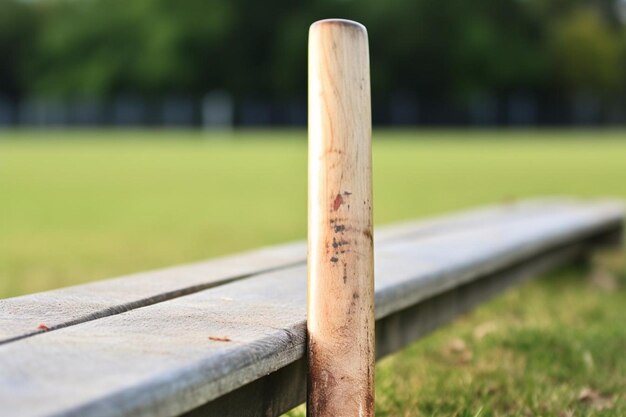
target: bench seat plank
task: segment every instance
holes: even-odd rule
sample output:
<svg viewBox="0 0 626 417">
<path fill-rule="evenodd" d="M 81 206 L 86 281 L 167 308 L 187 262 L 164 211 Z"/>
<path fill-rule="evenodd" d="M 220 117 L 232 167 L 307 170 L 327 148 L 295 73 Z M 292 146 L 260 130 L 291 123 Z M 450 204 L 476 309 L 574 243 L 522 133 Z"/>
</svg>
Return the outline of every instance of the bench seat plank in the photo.
<svg viewBox="0 0 626 417">
<path fill-rule="evenodd" d="M 303 264 L 264 273 L 159 303 L 5 344 L 0 347 L 0 405 L 12 415 L 25 416 L 49 415 L 104 416 L 171 416 L 186 412 L 299 360 L 305 351 L 306 268 Z M 620 228 L 623 220 L 623 207 L 613 203 L 577 203 L 562 207 L 547 207 L 534 215 L 490 221 L 480 227 L 452 230 L 442 233 L 390 241 L 376 249 L 376 317 L 380 320 L 478 279 L 516 265 L 527 259 L 564 248 Z"/>
<path fill-rule="evenodd" d="M 175 298 L 269 271 L 306 263 L 306 245 L 304 241 L 290 244 L 270 247 L 212 260 L 138 274 L 8 299 L 0 300 L 0 344 L 42 333 L 38 326 L 43 323 L 48 329 L 53 330 L 112 315 Z M 450 230 L 470 229 L 494 221 L 501 221 L 540 214 L 547 208 L 568 207 L 577 202 L 564 198 L 545 198 L 517 203 L 497 205 L 431 219 L 401 223 L 376 230 L 376 244 L 407 238 L 443 233 Z"/>
</svg>

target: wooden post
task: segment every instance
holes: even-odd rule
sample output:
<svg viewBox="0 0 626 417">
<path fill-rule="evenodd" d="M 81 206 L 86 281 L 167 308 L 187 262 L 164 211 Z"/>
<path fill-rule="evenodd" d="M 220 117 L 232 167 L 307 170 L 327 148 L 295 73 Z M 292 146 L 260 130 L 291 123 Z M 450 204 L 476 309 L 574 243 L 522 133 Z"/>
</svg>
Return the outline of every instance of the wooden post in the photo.
<svg viewBox="0 0 626 417">
<path fill-rule="evenodd" d="M 309 366 L 307 412 L 312 417 L 374 417 L 374 384 L 375 344 L 371 159 L 371 112 L 368 41 L 366 28 L 355 22 L 337 19 L 317 21 L 311 26 L 309 34 L 309 124 L 308 311 L 308 362 Z"/>
</svg>

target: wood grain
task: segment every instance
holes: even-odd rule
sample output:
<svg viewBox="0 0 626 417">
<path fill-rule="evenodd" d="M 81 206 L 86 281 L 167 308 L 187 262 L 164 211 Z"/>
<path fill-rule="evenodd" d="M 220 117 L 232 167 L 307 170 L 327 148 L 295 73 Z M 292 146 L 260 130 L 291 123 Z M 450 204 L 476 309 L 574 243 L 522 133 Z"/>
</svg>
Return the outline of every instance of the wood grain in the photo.
<svg viewBox="0 0 626 417">
<path fill-rule="evenodd" d="M 265 272 L 279 269 L 303 263 L 306 255 L 306 245 L 302 242 L 265 248 L 207 261 L 147 272 L 24 296 L 0 300 L 0 345 L 46 332 L 38 324 L 44 324 L 50 331 L 117 314 L 193 293 Z"/>
<path fill-rule="evenodd" d="M 576 259 L 594 248 L 595 242 L 582 242 L 538 255 L 513 266 L 460 286 L 379 319 L 376 322 L 376 355 L 378 359 L 399 350 L 481 303 L 489 299 L 510 286 Z M 305 401 L 306 383 L 306 362 L 303 357 L 295 362 L 268 375 L 260 378 L 184 415 L 184 417 L 205 417 L 209 416 L 230 417 L 263 417 L 279 416 Z"/>
<path fill-rule="evenodd" d="M 53 330 L 121 313 L 256 275 L 268 271 L 306 263 L 306 242 L 297 242 L 290 244 L 272 246 L 212 260 L 145 272 L 122 277 L 7 299 L 0 300 L 0 344 L 44 333 L 37 325 L 42 324 Z M 388 226 L 376 230 L 376 244 L 380 246 L 399 239 L 425 237 L 455 231 L 478 228 L 493 221 L 510 221 L 545 214 L 545 210 L 567 209 L 576 205 L 576 201 L 564 198 L 544 198 L 535 200 L 496 205 Z"/>
<path fill-rule="evenodd" d="M 366 29 L 360 24 L 346 20 L 333 19 L 314 22 L 309 31 L 309 133 L 308 278 L 308 377 L 307 414 L 313 417 L 374 417 L 374 290 L 371 143 L 371 115 L 368 42 Z"/>
<path fill-rule="evenodd" d="M 306 268 L 302 265 L 265 273 L 181 297 L 13 342 L 0 346 L 0 409 L 11 416 L 173 416 L 189 411 L 296 363 L 304 357 L 306 341 Z M 489 288 L 502 288 L 517 266 L 538 259 L 566 259 L 581 251 L 569 252 L 568 247 L 590 250 L 597 240 L 620 229 L 623 223 L 623 210 L 620 205 L 611 203 L 577 203 L 566 208 L 545 208 L 543 214 L 510 220 L 493 221 L 481 228 L 477 227 L 393 242 L 378 248 L 376 254 L 376 316 L 386 344 L 380 345 L 383 353 L 389 353 L 489 294 L 479 283 L 490 278 Z M 275 416 L 295 400 L 283 399 L 274 404 L 264 404 Z M 267 386 L 264 398 L 271 398 L 271 387 Z M 293 386 L 293 397 L 303 392 Z M 423 313 L 405 313 L 414 307 Z"/>
</svg>

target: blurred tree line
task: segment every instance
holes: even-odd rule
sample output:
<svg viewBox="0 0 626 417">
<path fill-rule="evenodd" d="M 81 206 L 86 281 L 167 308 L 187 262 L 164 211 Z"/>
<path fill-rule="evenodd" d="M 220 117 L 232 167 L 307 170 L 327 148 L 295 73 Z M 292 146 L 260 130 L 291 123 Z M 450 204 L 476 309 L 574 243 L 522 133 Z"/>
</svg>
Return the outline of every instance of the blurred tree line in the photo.
<svg viewBox="0 0 626 417">
<path fill-rule="evenodd" d="M 0 95 L 15 97 L 26 95 L 97 97 L 104 98 L 120 94 L 134 94 L 151 97 L 173 94 L 200 95 L 215 89 L 227 90 L 235 97 L 253 96 L 274 98 L 304 96 L 306 92 L 306 48 L 308 27 L 315 20 L 330 17 L 343 17 L 360 21 L 366 25 L 370 34 L 373 93 L 379 98 L 402 90 L 429 96 L 462 97 L 486 91 L 495 94 L 517 91 L 558 94 L 583 92 L 603 96 L 622 95 L 626 90 L 626 38 L 624 0 L 390 0 L 325 0 L 300 2 L 289 0 L 56 0 L 0 0 Z"/>
</svg>

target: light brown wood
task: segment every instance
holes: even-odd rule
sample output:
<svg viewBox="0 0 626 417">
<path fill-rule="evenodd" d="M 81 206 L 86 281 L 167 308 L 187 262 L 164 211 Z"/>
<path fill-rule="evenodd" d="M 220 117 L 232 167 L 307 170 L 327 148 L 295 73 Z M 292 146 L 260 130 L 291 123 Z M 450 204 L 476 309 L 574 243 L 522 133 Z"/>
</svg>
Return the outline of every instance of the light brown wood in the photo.
<svg viewBox="0 0 626 417">
<path fill-rule="evenodd" d="M 333 19 L 316 22 L 311 26 L 309 36 L 309 198 L 308 249 L 308 362 L 309 366 L 307 414 L 314 417 L 374 417 L 374 365 L 375 361 L 374 312 L 374 286 L 371 167 L 371 114 L 368 41 L 366 29 L 360 24 L 345 20 Z"/>
</svg>

